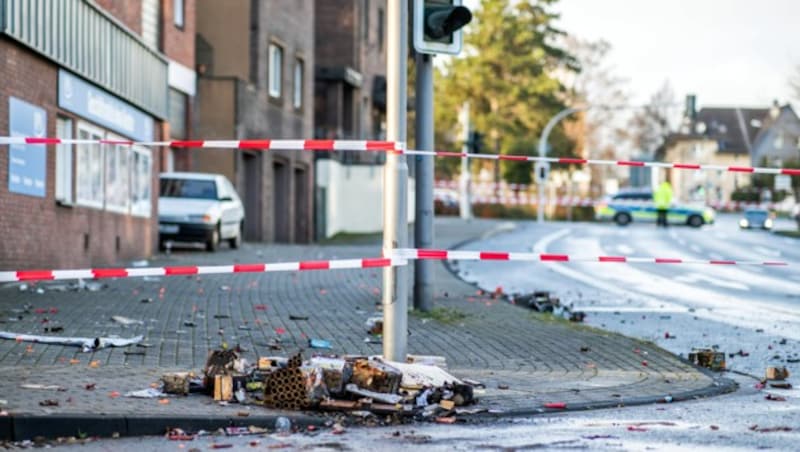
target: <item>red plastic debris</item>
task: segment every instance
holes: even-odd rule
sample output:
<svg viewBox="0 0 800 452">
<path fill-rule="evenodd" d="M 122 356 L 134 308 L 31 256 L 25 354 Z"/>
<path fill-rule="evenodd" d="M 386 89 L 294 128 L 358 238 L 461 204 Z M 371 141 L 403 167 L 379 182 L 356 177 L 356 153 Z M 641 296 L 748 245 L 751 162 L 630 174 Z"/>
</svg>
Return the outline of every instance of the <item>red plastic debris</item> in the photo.
<svg viewBox="0 0 800 452">
<path fill-rule="evenodd" d="M 646 367 L 648 366 L 648 362 L 645 360 L 644 359 L 641 363 L 642 365 Z"/>
<path fill-rule="evenodd" d="M 277 334 L 281 335 L 286 333 L 286 330 L 282 327 L 278 327 L 274 329 L 276 333 Z"/>
<path fill-rule="evenodd" d="M 562 402 L 552 402 L 548 403 L 545 403 L 544 406 L 545 408 L 554 409 L 566 409 L 566 403 Z"/>
<path fill-rule="evenodd" d="M 633 426 L 635 425 L 629 425 L 627 428 L 628 431 L 644 432 L 648 431 L 648 429 L 643 427 Z"/>
<path fill-rule="evenodd" d="M 263 304 L 258 304 L 253 306 L 256 311 L 265 311 L 267 310 L 267 306 Z"/>
<path fill-rule="evenodd" d="M 453 416 L 449 416 L 451 417 L 438 417 L 435 419 L 436 423 L 443 424 L 453 424 L 456 422 L 456 418 Z"/>
</svg>

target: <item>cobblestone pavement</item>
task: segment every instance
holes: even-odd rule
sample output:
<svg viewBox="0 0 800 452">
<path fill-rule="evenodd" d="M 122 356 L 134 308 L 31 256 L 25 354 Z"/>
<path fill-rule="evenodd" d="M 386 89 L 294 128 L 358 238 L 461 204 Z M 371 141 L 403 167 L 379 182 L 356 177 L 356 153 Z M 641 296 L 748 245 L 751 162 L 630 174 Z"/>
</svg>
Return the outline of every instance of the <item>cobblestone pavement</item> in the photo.
<svg viewBox="0 0 800 452">
<path fill-rule="evenodd" d="M 259 407 L 219 406 L 203 396 L 173 399 L 169 403 L 116 397 L 117 393 L 146 388 L 167 370 L 201 369 L 209 351 L 223 343 L 241 346 L 252 363 L 258 356 L 285 355 L 306 348 L 310 338 L 331 340 L 333 349 L 324 353 L 355 354 L 381 354 L 381 344 L 367 342 L 365 320 L 380 313 L 381 269 L 364 269 L 272 274 L 249 274 L 108 280 L 99 291 L 62 291 L 63 283 L 40 284 L 23 291 L 17 285 L 0 288 L 0 330 L 17 333 L 44 334 L 46 326 L 63 325 L 62 336 L 144 336 L 147 347 L 111 348 L 84 354 L 78 348 L 0 340 L 0 392 L 11 415 L 41 417 L 84 415 L 157 417 L 184 416 L 260 416 L 266 411 Z M 409 318 L 409 353 L 445 355 L 452 373 L 487 383 L 480 404 L 509 413 L 536 413 L 547 402 L 564 402 L 573 407 L 610 406 L 652 401 L 672 394 L 676 399 L 718 391 L 719 382 L 652 344 L 559 321 L 547 321 L 524 309 L 490 297 L 453 276 L 442 264 L 436 266 L 438 316 L 428 317 L 412 313 Z M 152 259 L 148 265 L 249 263 L 380 256 L 378 244 L 312 246 L 247 244 L 239 251 L 225 249 L 213 254 L 185 249 Z M 480 220 L 467 224 L 455 219 L 437 219 L 438 246 L 449 247 L 506 225 Z M 24 383 L 63 385 L 65 392 L 19 388 Z M 111 316 L 122 316 L 142 322 L 125 327 L 111 320 Z M 58 399 L 59 407 L 40 407 L 40 400 Z M 279 338 L 285 350 L 271 351 L 268 344 Z M 85 390 L 88 383 L 96 383 L 95 390 Z"/>
</svg>

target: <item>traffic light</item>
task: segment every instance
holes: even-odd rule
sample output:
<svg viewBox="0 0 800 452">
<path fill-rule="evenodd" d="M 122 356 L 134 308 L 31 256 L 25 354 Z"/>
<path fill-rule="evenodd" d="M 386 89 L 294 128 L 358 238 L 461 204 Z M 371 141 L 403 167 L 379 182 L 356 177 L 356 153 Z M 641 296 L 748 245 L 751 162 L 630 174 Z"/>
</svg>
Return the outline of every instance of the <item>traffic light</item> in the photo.
<svg viewBox="0 0 800 452">
<path fill-rule="evenodd" d="M 477 131 L 470 132 L 470 137 L 468 141 L 468 146 L 471 152 L 477 154 L 481 153 L 484 148 L 484 144 L 483 140 L 484 136 L 483 134 Z"/>
<path fill-rule="evenodd" d="M 436 54 L 458 54 L 462 46 L 462 34 L 460 30 L 472 20 L 472 14 L 469 9 L 461 5 L 461 0 L 414 0 L 413 44 L 416 50 L 421 53 Z"/>
</svg>

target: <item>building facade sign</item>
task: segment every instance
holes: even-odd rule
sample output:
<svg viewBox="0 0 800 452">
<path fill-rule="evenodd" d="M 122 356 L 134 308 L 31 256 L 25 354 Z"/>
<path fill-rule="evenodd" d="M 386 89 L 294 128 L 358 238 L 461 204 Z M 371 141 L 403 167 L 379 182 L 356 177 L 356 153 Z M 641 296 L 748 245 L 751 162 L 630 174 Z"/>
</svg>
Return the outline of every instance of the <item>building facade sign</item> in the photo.
<svg viewBox="0 0 800 452">
<path fill-rule="evenodd" d="M 76 76 L 60 68 L 58 80 L 58 99 L 59 107 L 77 114 L 102 126 L 138 141 L 153 141 L 154 127 L 153 120 L 150 116 L 138 109 Z"/>
<path fill-rule="evenodd" d="M 10 192 L 40 197 L 45 197 L 46 183 L 46 155 L 47 151 L 45 146 L 23 145 L 10 145 L 9 150 L 9 177 L 8 186 Z M 47 116 L 44 109 L 23 101 L 14 97 L 9 97 L 9 120 L 10 136 L 15 137 L 45 137 L 47 128 L 46 126 Z"/>
</svg>

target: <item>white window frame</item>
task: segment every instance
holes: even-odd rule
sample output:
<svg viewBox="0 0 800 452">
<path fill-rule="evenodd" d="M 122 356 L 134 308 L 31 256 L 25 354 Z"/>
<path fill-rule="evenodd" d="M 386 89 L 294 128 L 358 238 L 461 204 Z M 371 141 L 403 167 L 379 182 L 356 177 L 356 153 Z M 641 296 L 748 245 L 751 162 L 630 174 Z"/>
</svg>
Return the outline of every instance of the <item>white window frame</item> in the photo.
<svg viewBox="0 0 800 452">
<path fill-rule="evenodd" d="M 55 199 L 59 204 L 68 206 L 74 204 L 73 175 L 73 145 L 61 144 L 56 145 L 56 166 Z M 73 139 L 73 120 L 67 117 L 57 116 L 56 123 L 57 137 L 63 139 Z"/>
<path fill-rule="evenodd" d="M 106 210 L 113 212 L 127 214 L 130 207 L 130 175 L 131 177 L 129 150 L 130 146 L 118 144 L 105 144 L 105 190 Z M 120 141 L 124 140 L 123 138 L 109 133 L 106 138 L 110 140 Z M 116 178 L 112 177 L 116 174 Z"/>
<path fill-rule="evenodd" d="M 185 24 L 185 0 L 173 0 L 173 19 L 174 25 L 182 29 Z"/>
<path fill-rule="evenodd" d="M 152 208 L 153 186 L 152 182 L 153 176 L 153 162 L 152 151 L 146 147 L 138 146 L 133 146 L 130 150 L 130 168 L 131 172 L 130 183 L 130 215 L 150 218 Z M 146 159 L 146 163 L 142 164 L 142 159 Z"/>
<path fill-rule="evenodd" d="M 303 87 L 304 79 L 305 63 L 303 59 L 299 57 L 295 59 L 294 72 L 293 101 L 293 107 L 300 110 L 303 106 Z"/>
<path fill-rule="evenodd" d="M 269 44 L 269 68 L 268 87 L 269 95 L 274 98 L 280 98 L 282 94 L 283 55 L 283 48 L 278 44 L 273 42 Z"/>
<path fill-rule="evenodd" d="M 77 147 L 76 170 L 76 204 L 87 207 L 102 209 L 104 208 L 105 194 L 105 173 L 104 146 L 93 144 L 79 144 Z M 78 121 L 77 125 L 78 135 L 78 139 L 85 139 L 98 140 L 103 139 L 104 131 L 98 127 L 92 125 L 83 121 Z M 93 196 L 85 196 L 94 190 L 91 186 L 95 181 L 96 176 L 95 172 L 99 172 L 99 179 L 100 185 L 97 191 L 100 195 L 100 200 Z M 87 192 L 84 183 L 90 183 L 89 191 Z M 82 136 L 80 132 L 85 132 L 89 136 Z"/>
</svg>

